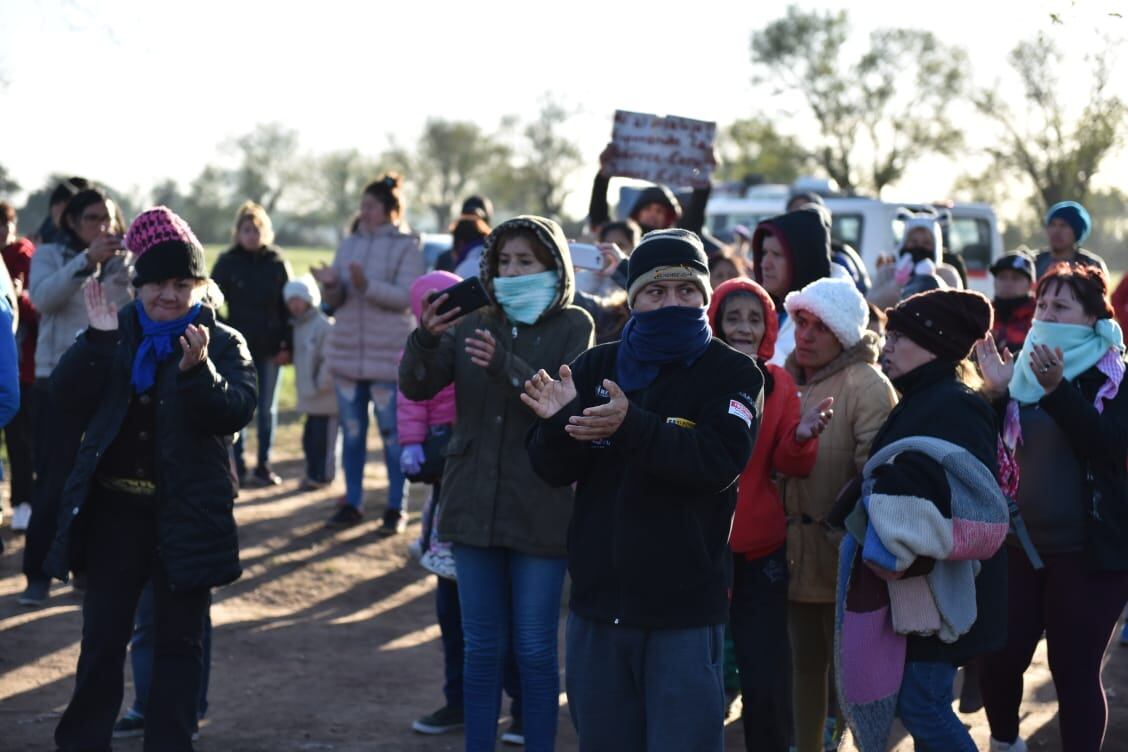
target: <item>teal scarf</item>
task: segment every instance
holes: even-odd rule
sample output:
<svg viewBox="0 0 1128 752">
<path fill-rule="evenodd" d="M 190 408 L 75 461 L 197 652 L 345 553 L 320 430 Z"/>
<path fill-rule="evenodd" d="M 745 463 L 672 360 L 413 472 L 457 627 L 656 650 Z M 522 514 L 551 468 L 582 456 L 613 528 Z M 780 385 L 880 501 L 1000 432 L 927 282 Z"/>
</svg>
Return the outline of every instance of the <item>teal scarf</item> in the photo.
<svg viewBox="0 0 1128 752">
<path fill-rule="evenodd" d="M 535 323 L 557 296 L 557 273 L 554 269 L 544 272 L 514 277 L 498 277 L 493 280 L 494 291 L 498 302 L 510 321 L 530 325 Z"/>
<path fill-rule="evenodd" d="M 1035 320 L 1015 363 L 1015 370 L 1009 386 L 1011 398 L 1021 404 L 1035 404 L 1046 394 L 1044 388 L 1039 384 L 1031 367 L 1031 353 L 1035 345 L 1047 345 L 1052 352 L 1059 347 L 1064 355 L 1064 381 L 1071 381 L 1098 363 L 1111 349 L 1124 352 L 1124 342 L 1122 330 L 1114 319 L 1099 319 L 1094 326 L 1053 323 Z"/>
</svg>

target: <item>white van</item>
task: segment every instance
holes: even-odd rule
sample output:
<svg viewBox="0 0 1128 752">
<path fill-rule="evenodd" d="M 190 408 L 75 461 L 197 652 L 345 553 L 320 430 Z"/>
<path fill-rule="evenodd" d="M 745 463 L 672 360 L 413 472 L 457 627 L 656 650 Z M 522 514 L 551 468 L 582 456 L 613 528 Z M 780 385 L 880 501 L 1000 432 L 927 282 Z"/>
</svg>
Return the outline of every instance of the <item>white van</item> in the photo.
<svg viewBox="0 0 1128 752">
<path fill-rule="evenodd" d="M 1002 238 L 993 209 L 984 203 L 914 204 L 887 202 L 865 197 L 828 196 L 823 199 L 832 216 L 832 240 L 851 245 L 860 253 L 872 276 L 879 254 L 894 254 L 900 246 L 903 222 L 897 217 L 902 208 L 917 212 L 934 208 L 950 212 L 951 219 L 944 238 L 946 249 L 962 255 L 967 267 L 969 286 L 991 297 L 993 286 L 988 273 L 991 263 L 1003 253 Z M 713 195 L 706 209 L 706 228 L 720 238 L 729 238 L 735 225 L 743 225 L 751 229 L 760 221 L 782 213 L 793 188 L 786 185 L 769 184 L 750 187 L 742 196 Z"/>
</svg>

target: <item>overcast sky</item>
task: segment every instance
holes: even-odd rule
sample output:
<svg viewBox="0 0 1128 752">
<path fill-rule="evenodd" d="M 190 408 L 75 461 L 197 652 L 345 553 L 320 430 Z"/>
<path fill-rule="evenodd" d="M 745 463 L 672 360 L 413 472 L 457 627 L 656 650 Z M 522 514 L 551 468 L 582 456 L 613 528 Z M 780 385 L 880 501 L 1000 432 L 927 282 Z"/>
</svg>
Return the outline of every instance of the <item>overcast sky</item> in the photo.
<svg viewBox="0 0 1128 752">
<path fill-rule="evenodd" d="M 474 120 L 491 131 L 503 114 L 533 117 L 546 90 L 580 112 L 568 125 L 594 169 L 616 107 L 726 122 L 763 110 L 777 114 L 790 108 L 787 102 L 765 101 L 750 86 L 749 32 L 783 13 L 784 3 L 705 0 L 643 3 L 585 0 L 557 4 L 522 1 L 344 3 L 331 0 L 300 4 L 248 1 L 176 3 L 128 0 L 23 2 L 0 0 L 0 59 L 3 148 L 0 160 L 26 189 L 38 187 L 50 172 L 79 173 L 127 191 L 146 191 L 162 178 L 172 177 L 186 185 L 206 163 L 222 159 L 218 145 L 261 122 L 278 121 L 299 131 L 303 149 L 312 153 L 354 147 L 374 156 L 386 147 L 388 133 L 411 144 L 427 116 Z M 961 0 L 940 4 L 826 2 L 802 6 L 850 9 L 857 45 L 873 27 L 895 25 L 927 28 L 968 50 L 978 81 L 1006 80 L 1005 56 L 1017 41 L 1044 29 L 1074 52 L 1094 48 L 1097 28 L 1128 27 L 1107 13 L 1127 9 L 1124 2 L 1051 0 L 992 2 Z M 950 188 L 959 166 L 944 159 L 921 164 L 892 194 L 915 199 L 937 198 Z M 1127 186 L 1126 161 L 1122 156 L 1105 171 L 1103 182 Z M 1080 80 L 1075 95 L 1088 88 L 1077 56 L 1063 69 L 1063 81 Z M 589 169 L 577 183 L 574 209 L 582 214 Z M 1115 86 L 1128 99 L 1128 75 L 1119 75 Z M 1065 24 L 1052 24 L 1050 13 L 1060 14 Z M 802 120 L 786 116 L 785 130 Z"/>
</svg>

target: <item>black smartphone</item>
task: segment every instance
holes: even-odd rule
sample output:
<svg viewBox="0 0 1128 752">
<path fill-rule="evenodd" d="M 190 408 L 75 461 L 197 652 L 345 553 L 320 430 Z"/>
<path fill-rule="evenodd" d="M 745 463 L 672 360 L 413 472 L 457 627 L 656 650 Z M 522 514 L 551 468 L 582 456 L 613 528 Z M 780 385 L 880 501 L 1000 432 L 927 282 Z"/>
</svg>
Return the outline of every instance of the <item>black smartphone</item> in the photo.
<svg viewBox="0 0 1128 752">
<path fill-rule="evenodd" d="M 428 299 L 428 303 L 444 293 L 449 297 L 441 306 L 436 313 L 442 315 L 456 307 L 460 308 L 460 315 L 464 315 L 492 303 L 489 296 L 479 277 L 471 277 L 438 293 L 434 293 Z"/>
</svg>

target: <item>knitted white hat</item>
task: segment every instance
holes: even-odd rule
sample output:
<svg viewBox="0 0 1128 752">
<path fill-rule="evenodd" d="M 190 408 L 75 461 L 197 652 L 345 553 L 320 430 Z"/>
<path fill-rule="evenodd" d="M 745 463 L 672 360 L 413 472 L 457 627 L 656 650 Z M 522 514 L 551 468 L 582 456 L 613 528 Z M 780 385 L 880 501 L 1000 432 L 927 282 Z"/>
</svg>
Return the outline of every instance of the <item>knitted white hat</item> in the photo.
<svg viewBox="0 0 1128 752">
<path fill-rule="evenodd" d="M 848 348 L 857 344 L 863 337 L 868 320 L 869 310 L 865 301 L 852 282 L 844 279 L 823 278 L 810 283 L 800 290 L 787 294 L 784 305 L 788 315 L 793 316 L 799 311 L 805 311 L 814 315 L 828 327 L 844 347 Z"/>
<path fill-rule="evenodd" d="M 283 299 L 288 300 L 292 298 L 298 298 L 306 301 L 312 307 L 316 308 L 320 305 L 321 297 L 318 285 L 312 275 L 306 274 L 289 280 L 283 287 Z"/>
</svg>

